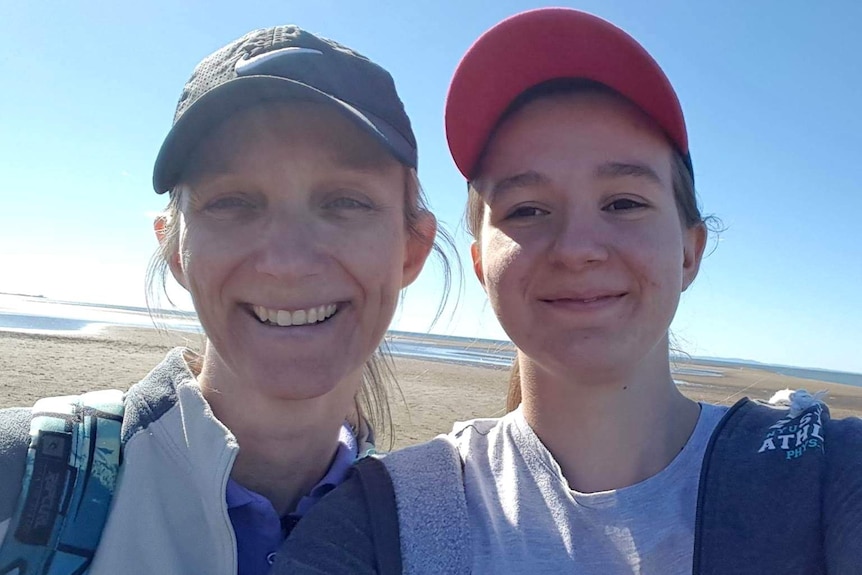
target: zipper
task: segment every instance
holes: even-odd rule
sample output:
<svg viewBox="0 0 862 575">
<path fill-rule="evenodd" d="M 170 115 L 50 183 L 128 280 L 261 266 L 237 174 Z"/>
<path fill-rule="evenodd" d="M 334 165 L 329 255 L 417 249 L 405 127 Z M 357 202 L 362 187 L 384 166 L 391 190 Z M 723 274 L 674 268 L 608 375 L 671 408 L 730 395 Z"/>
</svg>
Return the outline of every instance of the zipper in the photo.
<svg viewBox="0 0 862 575">
<path fill-rule="evenodd" d="M 226 572 L 232 575 L 238 575 L 238 559 L 236 535 L 233 528 L 227 508 L 226 493 L 227 484 L 236 458 L 238 454 L 238 448 L 234 447 L 227 447 L 228 451 L 228 460 L 223 469 L 223 473 L 219 483 L 220 509 L 224 527 L 229 539 L 227 547 L 228 551 L 227 555 L 227 564 L 229 568 Z"/>
</svg>

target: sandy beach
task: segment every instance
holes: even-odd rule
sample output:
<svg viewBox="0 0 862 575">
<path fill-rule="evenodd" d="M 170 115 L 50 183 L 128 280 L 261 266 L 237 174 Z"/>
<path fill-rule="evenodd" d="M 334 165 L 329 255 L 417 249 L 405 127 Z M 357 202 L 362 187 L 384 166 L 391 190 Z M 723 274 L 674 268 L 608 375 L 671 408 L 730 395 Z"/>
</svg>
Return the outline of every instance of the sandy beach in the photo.
<svg viewBox="0 0 862 575">
<path fill-rule="evenodd" d="M 142 329 L 112 328 L 92 335 L 70 337 L 0 332 L 0 407 L 29 406 L 39 397 L 78 393 L 89 390 L 113 388 L 125 389 L 136 382 L 161 360 L 167 350 L 176 345 L 200 348 L 200 337 Z M 476 367 L 399 358 L 393 363 L 401 392 L 394 392 L 390 401 L 394 427 L 394 447 L 401 447 L 425 440 L 450 430 L 453 422 L 478 417 L 494 417 L 504 413 L 507 370 Z M 711 367 L 707 370 L 721 375 L 678 375 L 682 390 L 694 399 L 730 405 L 745 395 L 754 399 L 768 399 L 776 390 L 805 388 L 811 391 L 825 390 L 829 392 L 827 401 L 834 417 L 862 416 L 862 388 L 790 377 L 759 369 Z"/>
</svg>

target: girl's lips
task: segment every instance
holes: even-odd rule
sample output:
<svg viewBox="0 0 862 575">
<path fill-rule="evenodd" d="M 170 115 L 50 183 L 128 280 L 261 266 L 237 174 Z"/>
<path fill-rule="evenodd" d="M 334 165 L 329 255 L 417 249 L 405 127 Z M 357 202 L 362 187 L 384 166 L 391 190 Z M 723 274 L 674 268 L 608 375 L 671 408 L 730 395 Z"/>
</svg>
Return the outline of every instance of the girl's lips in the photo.
<svg viewBox="0 0 862 575">
<path fill-rule="evenodd" d="M 602 293 L 590 293 L 570 294 L 568 293 L 554 294 L 538 298 L 542 301 L 548 302 L 563 301 L 588 302 L 605 299 L 609 299 L 622 297 L 626 295 L 626 292 L 604 292 Z"/>
<path fill-rule="evenodd" d="M 592 295 L 585 297 L 565 297 L 543 298 L 540 301 L 556 308 L 575 310 L 591 310 L 604 308 L 615 304 L 625 297 L 626 293 L 618 294 Z"/>
</svg>

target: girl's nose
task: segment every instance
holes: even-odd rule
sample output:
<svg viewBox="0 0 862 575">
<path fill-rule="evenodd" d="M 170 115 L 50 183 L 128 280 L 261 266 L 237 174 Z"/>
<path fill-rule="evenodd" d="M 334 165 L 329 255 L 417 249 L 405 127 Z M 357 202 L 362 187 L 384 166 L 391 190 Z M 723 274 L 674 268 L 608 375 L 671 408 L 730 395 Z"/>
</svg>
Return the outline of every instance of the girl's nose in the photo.
<svg viewBox="0 0 862 575">
<path fill-rule="evenodd" d="M 575 269 L 606 261 L 609 255 L 609 251 L 600 217 L 594 215 L 582 213 L 568 214 L 560 219 L 549 253 L 552 263 Z"/>
</svg>

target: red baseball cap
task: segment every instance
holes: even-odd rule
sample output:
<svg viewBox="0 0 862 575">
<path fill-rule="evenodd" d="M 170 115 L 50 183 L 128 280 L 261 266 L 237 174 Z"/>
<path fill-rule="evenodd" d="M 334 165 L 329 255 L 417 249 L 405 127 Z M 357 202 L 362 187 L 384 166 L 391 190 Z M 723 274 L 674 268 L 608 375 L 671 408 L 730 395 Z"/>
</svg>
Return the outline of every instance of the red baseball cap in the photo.
<svg viewBox="0 0 862 575">
<path fill-rule="evenodd" d="M 526 90 L 549 80 L 568 78 L 588 79 L 611 88 L 639 107 L 658 124 L 678 150 L 692 174 L 686 127 L 680 103 L 667 77 L 657 63 L 635 39 L 611 23 L 587 13 L 567 8 L 544 8 L 520 13 L 504 20 L 485 32 L 468 50 L 457 67 L 449 88 L 445 112 L 446 133 L 450 151 L 458 168 L 468 181 L 474 177 L 477 163 L 495 127 L 512 102 Z"/>
</svg>

